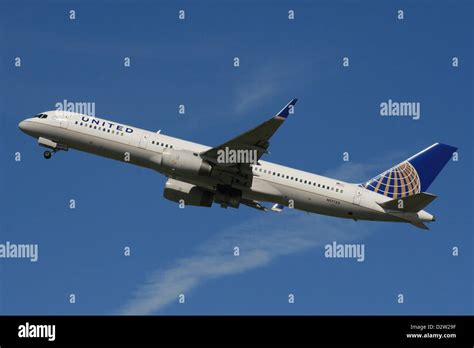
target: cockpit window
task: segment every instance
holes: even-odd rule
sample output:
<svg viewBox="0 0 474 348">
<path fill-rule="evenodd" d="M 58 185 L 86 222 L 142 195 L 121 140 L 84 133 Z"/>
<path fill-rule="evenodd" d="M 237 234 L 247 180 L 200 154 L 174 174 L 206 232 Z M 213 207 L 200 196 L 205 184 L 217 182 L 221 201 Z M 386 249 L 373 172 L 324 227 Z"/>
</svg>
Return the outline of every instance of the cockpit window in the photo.
<svg viewBox="0 0 474 348">
<path fill-rule="evenodd" d="M 46 117 L 47 119 L 47 114 L 38 114 L 36 117 L 45 119 Z"/>
</svg>

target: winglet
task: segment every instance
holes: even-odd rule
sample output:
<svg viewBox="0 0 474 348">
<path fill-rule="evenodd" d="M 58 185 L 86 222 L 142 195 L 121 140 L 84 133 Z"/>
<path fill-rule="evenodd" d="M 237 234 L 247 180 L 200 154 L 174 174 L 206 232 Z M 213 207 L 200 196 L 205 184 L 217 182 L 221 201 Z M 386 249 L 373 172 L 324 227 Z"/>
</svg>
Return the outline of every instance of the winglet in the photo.
<svg viewBox="0 0 474 348">
<path fill-rule="evenodd" d="M 290 112 L 290 108 L 292 108 L 296 103 L 298 99 L 297 98 L 293 98 L 279 113 L 277 113 L 275 117 L 280 117 L 286 119 L 288 116 Z"/>
<path fill-rule="evenodd" d="M 278 212 L 278 213 L 282 211 L 284 207 L 282 204 L 274 204 L 271 209 L 272 211 L 277 212 Z"/>
</svg>

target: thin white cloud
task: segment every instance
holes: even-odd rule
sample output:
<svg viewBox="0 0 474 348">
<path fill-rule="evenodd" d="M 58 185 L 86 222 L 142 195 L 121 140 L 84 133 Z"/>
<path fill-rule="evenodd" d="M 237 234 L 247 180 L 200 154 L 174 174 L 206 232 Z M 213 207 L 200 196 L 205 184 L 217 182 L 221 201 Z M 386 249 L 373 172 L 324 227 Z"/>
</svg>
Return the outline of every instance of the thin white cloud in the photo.
<svg viewBox="0 0 474 348">
<path fill-rule="evenodd" d="M 277 257 L 299 252 L 327 244 L 335 240 L 339 242 L 361 238 L 365 236 L 368 231 L 357 229 L 360 225 L 350 220 L 344 221 L 289 210 L 285 210 L 282 214 L 268 213 L 244 223 L 217 233 L 212 239 L 206 242 L 189 257 L 180 259 L 169 267 L 157 271 L 149 277 L 145 284 L 139 287 L 131 300 L 120 310 L 119 314 L 128 314 L 143 315 L 155 313 L 171 303 L 177 303 L 180 292 L 188 296 L 192 290 L 207 280 L 233 274 L 242 273 L 268 264 Z M 240 249 L 240 256 L 233 256 L 233 249 L 237 245 Z"/>
<path fill-rule="evenodd" d="M 380 164 L 367 164 L 348 162 L 342 164 L 338 167 L 325 173 L 326 176 L 341 180 L 347 182 L 358 183 L 369 180 L 370 178 L 374 177 L 379 173 L 381 168 Z"/>
<path fill-rule="evenodd" d="M 244 82 L 240 84 L 236 90 L 235 95 L 234 111 L 238 114 L 241 114 L 248 111 L 266 99 L 276 94 L 281 88 L 288 81 L 289 77 L 288 69 L 278 67 L 274 65 L 270 65 L 263 68 L 259 71 L 244 76 Z M 282 106 L 288 101 L 285 100 L 281 100 Z M 289 99 L 295 96 L 288 96 Z"/>
<path fill-rule="evenodd" d="M 381 158 L 376 164 L 375 162 L 369 163 L 345 162 L 334 169 L 326 171 L 324 175 L 330 177 L 348 182 L 357 183 L 365 182 L 374 177 L 385 170 L 390 168 L 403 160 L 403 154 L 392 152 L 391 154 L 383 156 L 381 154 Z"/>
</svg>

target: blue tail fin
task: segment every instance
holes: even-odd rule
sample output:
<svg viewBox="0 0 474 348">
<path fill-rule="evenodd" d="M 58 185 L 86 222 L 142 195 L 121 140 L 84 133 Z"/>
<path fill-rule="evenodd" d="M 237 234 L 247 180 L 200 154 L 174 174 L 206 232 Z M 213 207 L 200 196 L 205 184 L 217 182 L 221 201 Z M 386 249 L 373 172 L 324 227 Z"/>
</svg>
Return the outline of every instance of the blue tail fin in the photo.
<svg viewBox="0 0 474 348">
<path fill-rule="evenodd" d="M 446 144 L 436 143 L 399 164 L 393 167 L 362 185 L 367 189 L 392 198 L 405 197 L 421 192 L 425 192 L 448 161 L 457 148 Z"/>
</svg>

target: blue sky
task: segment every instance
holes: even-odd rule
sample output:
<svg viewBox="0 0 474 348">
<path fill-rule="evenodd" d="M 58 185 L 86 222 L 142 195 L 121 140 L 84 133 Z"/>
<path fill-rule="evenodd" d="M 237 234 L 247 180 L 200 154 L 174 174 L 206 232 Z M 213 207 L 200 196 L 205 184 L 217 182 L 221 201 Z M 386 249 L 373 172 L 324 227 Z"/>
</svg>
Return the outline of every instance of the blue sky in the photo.
<svg viewBox="0 0 474 348">
<path fill-rule="evenodd" d="M 0 83 L 1 140 L 0 195 L 0 242 L 39 244 L 39 261 L 0 259 L 0 314 L 473 314 L 472 122 L 473 108 L 473 3 L 468 1 L 271 1 L 181 1 L 177 2 L 87 1 L 3 1 L 0 5 L 1 78 Z M 459 162 L 449 162 L 428 191 L 440 196 L 427 209 L 438 217 L 428 233 L 405 224 L 344 221 L 290 210 L 274 215 L 250 209 L 180 208 L 161 197 L 165 178 L 151 171 L 72 150 L 45 162 L 41 148 L 17 128 L 18 121 L 49 109 L 62 100 L 95 102 L 97 116 L 214 146 L 252 127 L 271 116 L 293 97 L 300 98 L 294 113 L 274 137 L 266 160 L 355 182 L 364 181 L 437 141 L 459 147 Z M 333 241 L 365 244 L 365 261 L 326 259 L 323 246 Z M 388 99 L 421 103 L 421 119 L 381 117 L 379 105 Z M 186 21 L 177 20 L 179 9 L 186 10 Z M 235 245 L 242 249 L 239 258 L 231 256 Z M 131 57 L 131 67 L 123 68 L 123 57 Z M 186 304 L 178 304 L 178 293 L 185 293 Z M 186 115 L 178 114 L 178 104 L 186 105 Z M 131 246 L 131 257 L 123 256 L 123 247 Z M 343 56 L 351 59 L 349 68 L 342 67 Z M 77 11 L 74 22 L 67 17 L 70 9 Z M 342 152 L 350 152 L 350 162 L 342 161 Z M 398 9 L 404 10 L 405 20 L 397 20 Z M 21 57 L 21 68 L 14 67 L 14 57 Z M 233 57 L 240 57 L 240 68 L 233 67 Z M 76 199 L 76 210 L 69 209 L 69 199 Z M 76 294 L 76 304 L 67 302 L 70 293 Z M 288 304 L 288 293 L 295 294 L 295 304 Z M 406 302 L 398 304 L 396 295 L 403 293 Z M 295 20 L 288 21 L 289 9 L 295 10 Z M 459 68 L 451 65 L 453 56 L 459 58 Z M 459 257 L 452 256 L 452 247 L 459 247 Z M 21 162 L 14 162 L 15 152 L 21 152 Z"/>
</svg>

